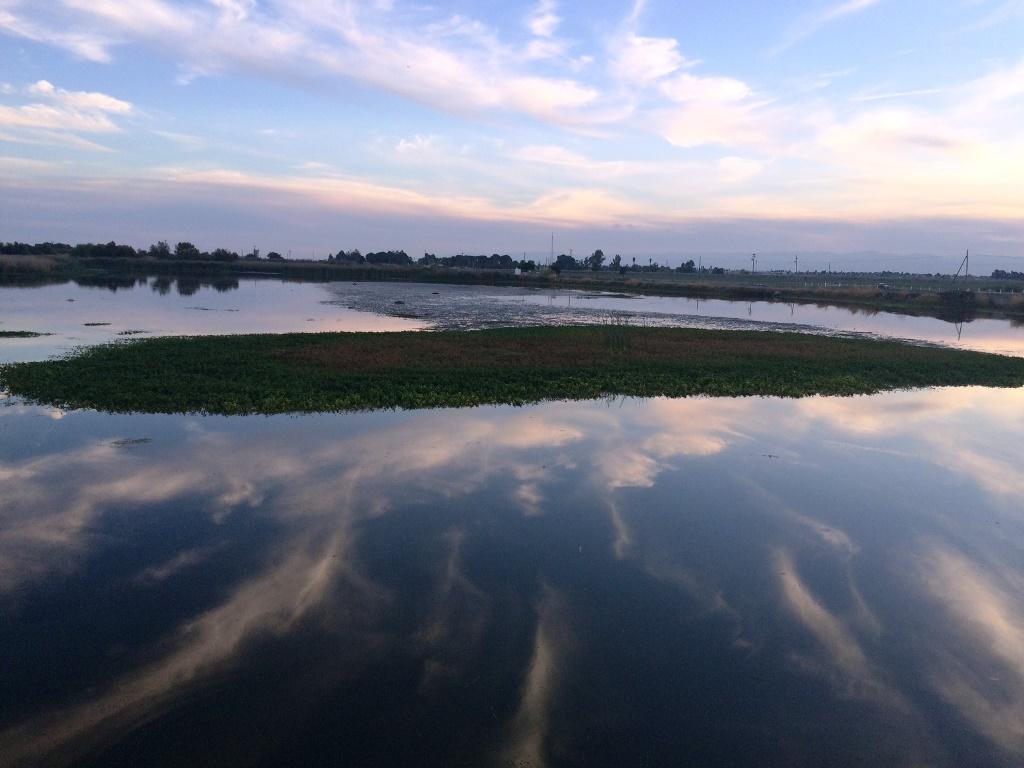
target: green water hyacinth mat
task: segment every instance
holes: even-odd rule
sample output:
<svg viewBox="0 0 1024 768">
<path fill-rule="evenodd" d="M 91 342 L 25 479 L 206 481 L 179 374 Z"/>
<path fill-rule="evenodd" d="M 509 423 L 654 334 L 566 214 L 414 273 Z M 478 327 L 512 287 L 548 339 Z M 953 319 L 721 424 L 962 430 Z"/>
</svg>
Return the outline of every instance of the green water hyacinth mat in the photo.
<svg viewBox="0 0 1024 768">
<path fill-rule="evenodd" d="M 175 337 L 125 341 L 88 348 L 65 358 L 0 367 L 0 386 L 29 400 L 64 408 L 89 408 L 113 412 L 259 414 L 515 404 L 562 399 L 588 399 L 606 396 L 763 396 L 853 395 L 908 388 L 975 385 L 1013 387 L 1024 385 L 1024 358 L 879 340 L 790 333 L 606 326 L 506 328 L 475 331 L 378 333 L 340 333 Z"/>
</svg>

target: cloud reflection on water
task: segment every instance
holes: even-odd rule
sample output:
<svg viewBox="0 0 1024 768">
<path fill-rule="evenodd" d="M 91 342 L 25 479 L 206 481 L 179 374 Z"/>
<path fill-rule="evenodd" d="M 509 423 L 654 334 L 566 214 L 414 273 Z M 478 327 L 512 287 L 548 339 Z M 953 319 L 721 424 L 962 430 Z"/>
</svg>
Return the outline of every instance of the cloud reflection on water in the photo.
<svg viewBox="0 0 1024 768">
<path fill-rule="evenodd" d="M 274 532 L 247 575 L 225 586 L 216 602 L 169 625 L 159 646 L 131 661 L 94 696 L 69 691 L 65 705 L 7 724 L 0 741 L 4 753 L 60 761 L 119 739 L 165 713 L 243 659 L 255 638 L 287 638 L 313 625 L 345 647 L 346 671 L 337 685 L 400 654 L 417 659 L 415 696 L 431 698 L 482 674 L 497 657 L 485 650 L 500 627 L 522 639 L 516 668 L 506 670 L 514 697 L 493 701 L 492 757 L 558 763 L 576 725 L 559 719 L 564 677 L 587 667 L 589 647 L 599 640 L 569 628 L 583 605 L 577 569 L 599 563 L 601 581 L 584 583 L 600 591 L 639 577 L 650 595 L 661 585 L 684 598 L 672 605 L 693 623 L 725 621 L 736 663 L 789 663 L 789 674 L 833 681 L 836 694 L 876 708 L 907 748 L 900 754 L 941 764 L 955 761 L 936 735 L 948 716 L 920 699 L 921 685 L 933 691 L 976 735 L 992 744 L 993 759 L 1024 755 L 1024 612 L 1019 547 L 1006 541 L 1022 524 L 1009 503 L 1024 479 L 1012 458 L 1021 445 L 1021 391 L 930 390 L 843 400 L 706 399 L 544 404 L 536 407 L 268 419 L 134 418 L 72 413 L 62 422 L 68 444 L 40 444 L 0 464 L 0 599 L 16 608 L 57 578 L 75 579 L 98 559 L 128 543 L 106 533 L 109 521 L 173 508 L 198 510 L 227 533 L 234 518 L 272 522 Z M 174 588 L 182 572 L 197 578 L 226 554 L 221 544 L 210 542 L 181 547 L 135 571 L 134 589 Z M 907 487 L 888 498 L 848 476 L 880 465 L 901 472 Z M 416 602 L 381 558 L 392 550 L 399 569 L 410 551 L 424 560 Z M 973 497 L 971 515 L 917 508 L 943 498 Z M 143 450 L 129 451 L 111 444 L 126 433 L 157 435 Z M 527 579 L 500 587 L 487 562 Z M 918 644 L 908 658 L 886 645 L 901 636 Z M 980 526 L 980 519 L 999 512 L 1009 530 Z M 405 611 L 412 631 L 399 633 L 392 617 Z M 910 627 L 899 609 L 907 604 L 923 626 Z M 28 420 L 45 409 L 5 413 L 12 420 Z M 930 485 L 937 471 L 955 492 Z M 910 575 L 901 561 L 916 552 L 916 570 Z M 903 590 L 906 603 L 894 602 L 886 590 Z M 936 604 L 942 612 L 919 614 L 919 607 Z"/>
</svg>

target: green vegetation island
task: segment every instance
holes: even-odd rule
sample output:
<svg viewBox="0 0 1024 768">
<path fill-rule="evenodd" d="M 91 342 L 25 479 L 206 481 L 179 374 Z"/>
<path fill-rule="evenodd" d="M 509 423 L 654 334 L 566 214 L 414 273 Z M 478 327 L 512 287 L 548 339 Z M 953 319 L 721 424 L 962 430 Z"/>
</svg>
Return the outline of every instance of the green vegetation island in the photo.
<svg viewBox="0 0 1024 768">
<path fill-rule="evenodd" d="M 88 408 L 112 412 L 251 414 L 452 407 L 625 396 L 785 396 L 869 394 L 885 390 L 951 385 L 1024 386 L 1024 358 L 876 340 L 786 333 L 608 326 L 538 327 L 436 332 L 293 334 L 155 338 L 119 342 L 85 349 L 62 359 L 0 366 L 0 386 L 29 400 L 62 408 Z"/>
<path fill-rule="evenodd" d="M 311 282 L 350 281 L 399 281 L 601 291 L 696 298 L 839 306 L 861 311 L 933 316 L 958 323 L 979 317 L 1024 318 L 1024 273 L 997 270 L 987 277 L 891 273 L 817 272 L 728 270 L 687 261 L 672 269 L 652 261 L 641 265 L 617 255 L 608 260 L 600 249 L 582 259 L 560 253 L 549 267 L 499 254 L 439 256 L 428 253 L 415 260 L 402 250 L 362 253 L 357 250 L 341 250 L 324 260 L 290 260 L 273 251 L 263 256 L 257 250 L 244 255 L 222 248 L 206 253 L 191 243 L 157 243 L 144 250 L 112 242 L 104 244 L 0 243 L 0 285 L 36 285 L 71 280 L 91 284 L 150 276 L 226 279 L 261 277 Z"/>
</svg>

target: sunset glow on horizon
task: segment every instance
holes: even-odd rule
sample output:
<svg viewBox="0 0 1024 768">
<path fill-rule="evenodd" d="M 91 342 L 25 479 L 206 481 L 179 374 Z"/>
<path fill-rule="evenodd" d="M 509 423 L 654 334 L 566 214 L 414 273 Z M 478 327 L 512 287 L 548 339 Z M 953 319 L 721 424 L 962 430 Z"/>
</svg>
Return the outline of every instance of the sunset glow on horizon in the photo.
<svg viewBox="0 0 1024 768">
<path fill-rule="evenodd" d="M 394 0 L 132 0 L 0 0 L 0 240 L 192 240 L 206 247 L 267 248 L 325 254 L 340 248 L 404 248 L 409 251 L 545 253 L 552 231 L 565 247 L 654 254 L 768 251 L 960 255 L 965 248 L 999 257 L 1024 257 L 1024 7 L 1014 0 L 825 0 L 782 3 L 557 2 L 416 4 Z"/>
</svg>

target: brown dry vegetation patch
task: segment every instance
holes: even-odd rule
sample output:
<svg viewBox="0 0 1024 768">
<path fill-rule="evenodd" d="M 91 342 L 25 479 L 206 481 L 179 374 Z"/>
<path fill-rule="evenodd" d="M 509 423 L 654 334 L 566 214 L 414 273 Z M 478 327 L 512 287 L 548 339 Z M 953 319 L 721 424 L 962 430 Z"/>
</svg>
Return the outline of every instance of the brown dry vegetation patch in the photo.
<svg viewBox="0 0 1024 768">
<path fill-rule="evenodd" d="M 813 359 L 822 354 L 822 339 L 812 336 L 781 335 L 770 333 L 738 333 L 732 336 L 711 335 L 684 329 L 597 328 L 564 329 L 565 333 L 536 335 L 494 333 L 397 333 L 368 338 L 364 335 L 333 335 L 328 338 L 314 339 L 302 347 L 277 351 L 275 355 L 293 364 L 347 372 L 368 372 L 414 368 L 430 369 L 539 367 L 544 368 L 586 367 L 643 362 L 688 363 L 732 358 Z M 847 350 L 851 356 L 864 354 L 864 348 Z M 830 351 L 834 356 L 838 348 L 832 346 Z"/>
</svg>

